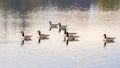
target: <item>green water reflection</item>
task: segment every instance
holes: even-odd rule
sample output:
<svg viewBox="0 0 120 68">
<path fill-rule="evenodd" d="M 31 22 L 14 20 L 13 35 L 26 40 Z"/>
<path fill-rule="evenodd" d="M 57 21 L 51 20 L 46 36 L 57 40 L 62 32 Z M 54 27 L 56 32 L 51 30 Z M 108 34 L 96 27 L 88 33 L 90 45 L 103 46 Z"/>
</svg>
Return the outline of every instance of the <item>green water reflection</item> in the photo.
<svg viewBox="0 0 120 68">
<path fill-rule="evenodd" d="M 99 7 L 101 10 L 108 11 L 113 10 L 111 11 L 118 10 L 119 10 L 120 6 L 120 0 L 98 0 Z"/>
<path fill-rule="evenodd" d="M 0 7 L 4 9 L 13 9 L 17 11 L 23 12 L 34 9 L 37 7 L 41 8 L 40 7 L 42 8 L 40 9 L 46 9 L 46 8 L 48 9 L 50 7 L 58 7 L 56 8 L 60 10 L 69 9 L 76 9 L 85 10 L 89 10 L 91 4 L 96 4 L 94 5 L 99 6 L 99 9 L 102 10 L 106 11 L 113 10 L 119 10 L 120 4 L 120 0 L 0 0 Z"/>
<path fill-rule="evenodd" d="M 85 8 L 90 8 L 91 0 L 69 0 L 71 1 L 67 0 L 8 0 L 10 1 L 6 0 L 0 0 L 1 2 L 0 3 L 0 7 L 4 8 L 5 9 L 13 9 L 21 11 L 25 11 L 29 9 L 30 10 L 31 10 L 37 7 L 42 7 L 42 9 L 49 7 L 53 7 L 57 6 L 59 10 L 60 9 L 75 8 L 82 8 L 80 7 Z M 83 8 L 82 10 L 84 10 Z"/>
</svg>

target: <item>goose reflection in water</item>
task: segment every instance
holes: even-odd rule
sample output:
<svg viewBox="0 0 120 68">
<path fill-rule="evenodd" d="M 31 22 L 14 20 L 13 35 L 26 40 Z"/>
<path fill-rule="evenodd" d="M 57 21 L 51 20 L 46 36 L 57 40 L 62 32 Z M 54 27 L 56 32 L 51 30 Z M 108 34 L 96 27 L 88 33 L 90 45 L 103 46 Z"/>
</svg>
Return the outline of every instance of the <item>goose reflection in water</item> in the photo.
<svg viewBox="0 0 120 68">
<path fill-rule="evenodd" d="M 111 43 L 115 43 L 115 41 L 111 40 L 104 40 L 104 46 L 105 48 L 107 44 Z"/>
<path fill-rule="evenodd" d="M 24 44 L 24 40 L 22 40 L 21 45 L 22 47 Z"/>
<path fill-rule="evenodd" d="M 22 39 L 21 44 L 21 46 L 23 46 L 26 40 L 27 43 L 28 41 L 32 41 L 32 39 L 28 40 Z"/>
<path fill-rule="evenodd" d="M 66 40 L 66 45 L 70 44 L 69 43 L 69 41 L 73 42 L 74 41 L 79 41 L 77 37 L 77 36 L 73 37 L 67 37 L 70 38 Z"/>
<path fill-rule="evenodd" d="M 38 41 L 38 43 L 41 43 L 41 40 L 48 40 L 50 38 L 46 38 L 42 39 L 44 38 L 39 38 Z"/>
</svg>

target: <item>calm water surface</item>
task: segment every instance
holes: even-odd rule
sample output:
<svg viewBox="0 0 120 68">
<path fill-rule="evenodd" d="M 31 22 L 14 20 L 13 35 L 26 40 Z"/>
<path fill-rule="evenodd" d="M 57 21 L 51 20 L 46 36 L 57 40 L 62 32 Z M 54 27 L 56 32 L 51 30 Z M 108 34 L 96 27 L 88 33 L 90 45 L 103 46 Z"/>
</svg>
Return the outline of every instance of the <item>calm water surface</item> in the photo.
<svg viewBox="0 0 120 68">
<path fill-rule="evenodd" d="M 69 0 L 17 0 L 0 0 L 0 68 L 120 68 L 120 7 L 120 1 L 118 0 Z M 68 31 L 73 32 L 77 32 L 79 37 L 79 41 L 75 41 L 71 42 L 69 42 L 68 46 L 64 40 L 64 32 L 59 33 L 58 27 L 57 29 L 53 29 L 49 32 L 49 21 L 56 23 L 60 22 L 65 25 L 68 25 Z M 105 46 L 104 43 L 106 43 L 102 40 L 104 39 L 103 34 L 105 33 L 109 36 L 111 36 L 116 37 L 115 42 L 116 43 L 107 43 Z M 50 35 L 48 40 L 41 40 L 40 43 L 38 38 L 37 30 L 41 30 L 42 32 Z M 30 41 L 24 41 L 23 45 L 22 40 L 21 31 L 24 31 L 26 35 L 27 34 L 33 35 L 32 36 L 32 40 Z"/>
</svg>

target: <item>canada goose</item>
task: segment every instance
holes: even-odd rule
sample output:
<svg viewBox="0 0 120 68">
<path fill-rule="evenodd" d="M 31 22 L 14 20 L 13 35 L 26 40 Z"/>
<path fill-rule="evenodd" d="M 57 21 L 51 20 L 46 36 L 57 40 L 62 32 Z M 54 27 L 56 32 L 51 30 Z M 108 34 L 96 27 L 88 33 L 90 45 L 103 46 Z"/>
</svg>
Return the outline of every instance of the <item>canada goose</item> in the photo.
<svg viewBox="0 0 120 68">
<path fill-rule="evenodd" d="M 41 39 L 49 39 L 46 37 L 50 36 L 46 34 L 41 34 L 41 32 L 42 31 L 38 30 L 40 40 Z"/>
<path fill-rule="evenodd" d="M 25 41 L 27 41 L 31 40 L 32 35 L 25 35 L 23 31 L 21 31 L 22 35 L 23 36 Z"/>
<path fill-rule="evenodd" d="M 59 24 L 59 29 L 64 30 L 67 28 L 67 25 L 61 25 L 61 23 L 57 23 Z"/>
<path fill-rule="evenodd" d="M 52 24 L 50 20 L 49 22 L 50 24 L 50 28 L 57 28 L 58 24 Z"/>
<path fill-rule="evenodd" d="M 68 33 L 68 36 L 74 36 L 78 33 Z M 66 28 L 64 31 L 64 34 L 67 34 Z"/>
<path fill-rule="evenodd" d="M 106 41 L 112 41 L 116 38 L 112 37 L 107 37 L 105 33 L 104 36 L 104 37 Z"/>
<path fill-rule="evenodd" d="M 68 31 L 66 35 L 67 39 L 66 43 L 68 46 L 68 42 L 71 41 L 78 41 L 78 37 L 80 36 L 69 36 L 69 35 Z"/>
</svg>

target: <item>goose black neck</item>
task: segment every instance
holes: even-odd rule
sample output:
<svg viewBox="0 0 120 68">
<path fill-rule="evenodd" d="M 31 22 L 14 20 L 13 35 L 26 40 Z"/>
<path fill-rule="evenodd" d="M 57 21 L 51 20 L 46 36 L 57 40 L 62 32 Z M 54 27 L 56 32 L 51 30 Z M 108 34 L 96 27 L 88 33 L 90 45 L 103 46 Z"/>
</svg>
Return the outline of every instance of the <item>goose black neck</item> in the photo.
<svg viewBox="0 0 120 68">
<path fill-rule="evenodd" d="M 67 33 L 66 31 L 66 36 L 69 37 L 68 31 Z"/>
<path fill-rule="evenodd" d="M 64 33 L 65 35 L 67 32 L 65 28 Z"/>
<path fill-rule="evenodd" d="M 107 38 L 106 34 L 104 34 L 104 38 Z"/>
<path fill-rule="evenodd" d="M 52 25 L 51 20 L 50 23 L 49 21 L 50 25 Z"/>
<path fill-rule="evenodd" d="M 24 32 L 23 31 L 22 36 L 24 36 Z"/>
<path fill-rule="evenodd" d="M 39 35 L 41 35 L 41 33 L 42 32 L 38 31 Z"/>
</svg>

